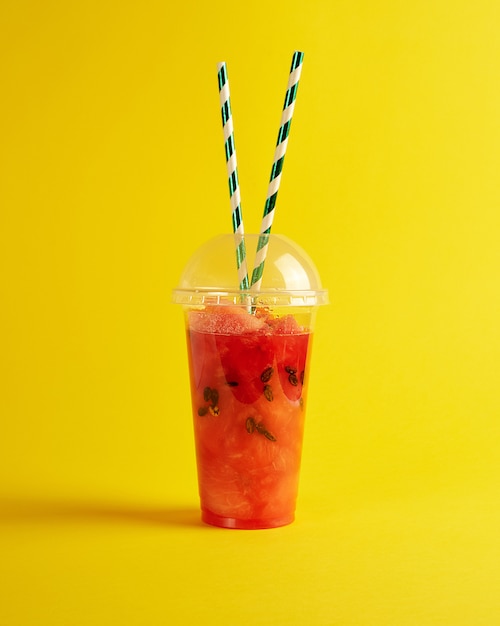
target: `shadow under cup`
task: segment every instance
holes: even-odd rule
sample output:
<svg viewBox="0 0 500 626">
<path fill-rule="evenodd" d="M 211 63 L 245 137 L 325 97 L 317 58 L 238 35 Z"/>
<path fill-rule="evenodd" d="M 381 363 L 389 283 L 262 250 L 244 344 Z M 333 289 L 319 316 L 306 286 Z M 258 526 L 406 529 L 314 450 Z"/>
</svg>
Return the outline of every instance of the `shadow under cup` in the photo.
<svg viewBox="0 0 500 626">
<path fill-rule="evenodd" d="M 184 306 L 200 501 L 203 522 L 226 528 L 253 529 L 276 527 L 291 523 L 294 519 L 299 478 L 313 328 L 318 306 L 327 303 L 327 292 L 322 288 L 316 268 L 307 254 L 288 238 L 278 235 L 267 235 L 268 250 L 260 289 L 239 290 L 235 251 L 242 241 L 234 235 L 222 235 L 209 241 L 196 251 L 185 267 L 178 287 L 174 291 L 174 301 Z M 248 252 L 255 253 L 260 235 L 245 235 L 244 244 Z M 251 254 L 246 258 L 250 267 L 253 260 Z"/>
</svg>

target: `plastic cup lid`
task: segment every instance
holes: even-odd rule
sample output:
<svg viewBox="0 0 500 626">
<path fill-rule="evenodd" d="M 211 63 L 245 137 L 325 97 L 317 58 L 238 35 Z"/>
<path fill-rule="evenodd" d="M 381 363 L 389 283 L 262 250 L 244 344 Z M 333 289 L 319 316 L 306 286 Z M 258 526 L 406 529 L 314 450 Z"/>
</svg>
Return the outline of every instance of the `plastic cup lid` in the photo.
<svg viewBox="0 0 500 626">
<path fill-rule="evenodd" d="M 268 235 L 268 246 L 260 288 L 243 291 L 239 288 L 236 254 L 236 250 L 242 239 L 242 235 L 223 234 L 209 240 L 196 250 L 187 263 L 181 275 L 178 286 L 173 290 L 173 301 L 179 304 L 192 306 L 211 304 L 225 305 L 240 304 L 245 300 L 261 306 L 316 306 L 328 303 L 328 291 L 322 288 L 321 282 L 317 269 L 308 254 L 292 240 L 285 236 L 276 234 Z M 253 270 L 259 235 L 245 233 L 244 240 L 249 279 Z"/>
</svg>

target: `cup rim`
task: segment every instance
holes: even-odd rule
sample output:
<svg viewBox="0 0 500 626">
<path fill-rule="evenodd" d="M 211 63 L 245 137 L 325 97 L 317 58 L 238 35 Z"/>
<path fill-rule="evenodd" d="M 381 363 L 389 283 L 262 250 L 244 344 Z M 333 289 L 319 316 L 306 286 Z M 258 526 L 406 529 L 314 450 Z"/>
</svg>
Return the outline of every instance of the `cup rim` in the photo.
<svg viewBox="0 0 500 626">
<path fill-rule="evenodd" d="M 242 290 L 231 290 L 213 287 L 191 289 L 177 288 L 173 290 L 173 302 L 186 306 L 233 306 L 237 305 L 250 306 L 277 306 L 290 307 L 305 306 L 313 307 L 329 304 L 327 289 L 313 290 L 299 290 L 267 289 L 262 291 Z"/>
</svg>

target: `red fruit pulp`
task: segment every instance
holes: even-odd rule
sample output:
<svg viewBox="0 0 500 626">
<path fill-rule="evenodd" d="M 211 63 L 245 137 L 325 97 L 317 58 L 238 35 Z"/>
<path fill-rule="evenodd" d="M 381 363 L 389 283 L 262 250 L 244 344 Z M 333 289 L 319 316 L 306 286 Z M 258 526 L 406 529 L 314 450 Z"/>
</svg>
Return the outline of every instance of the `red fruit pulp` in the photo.
<svg viewBox="0 0 500 626">
<path fill-rule="evenodd" d="M 293 522 L 298 487 L 304 420 L 308 357 L 312 334 L 299 326 L 291 315 L 275 319 L 271 314 L 251 315 L 242 307 L 220 307 L 201 311 L 191 311 L 188 315 L 188 348 L 199 487 L 203 521 L 211 524 L 231 528 L 268 528 Z"/>
</svg>

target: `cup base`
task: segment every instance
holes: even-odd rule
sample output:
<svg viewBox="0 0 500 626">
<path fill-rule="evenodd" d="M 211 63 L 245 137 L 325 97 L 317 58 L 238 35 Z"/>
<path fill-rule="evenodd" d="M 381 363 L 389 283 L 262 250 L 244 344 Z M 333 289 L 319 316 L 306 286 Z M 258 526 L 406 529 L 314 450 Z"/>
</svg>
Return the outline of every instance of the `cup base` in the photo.
<svg viewBox="0 0 500 626">
<path fill-rule="evenodd" d="M 294 520 L 294 514 L 278 518 L 268 519 L 239 519 L 220 516 L 207 510 L 202 510 L 201 518 L 204 523 L 214 526 L 230 529 L 253 530 L 275 528 L 291 524 Z"/>
</svg>

